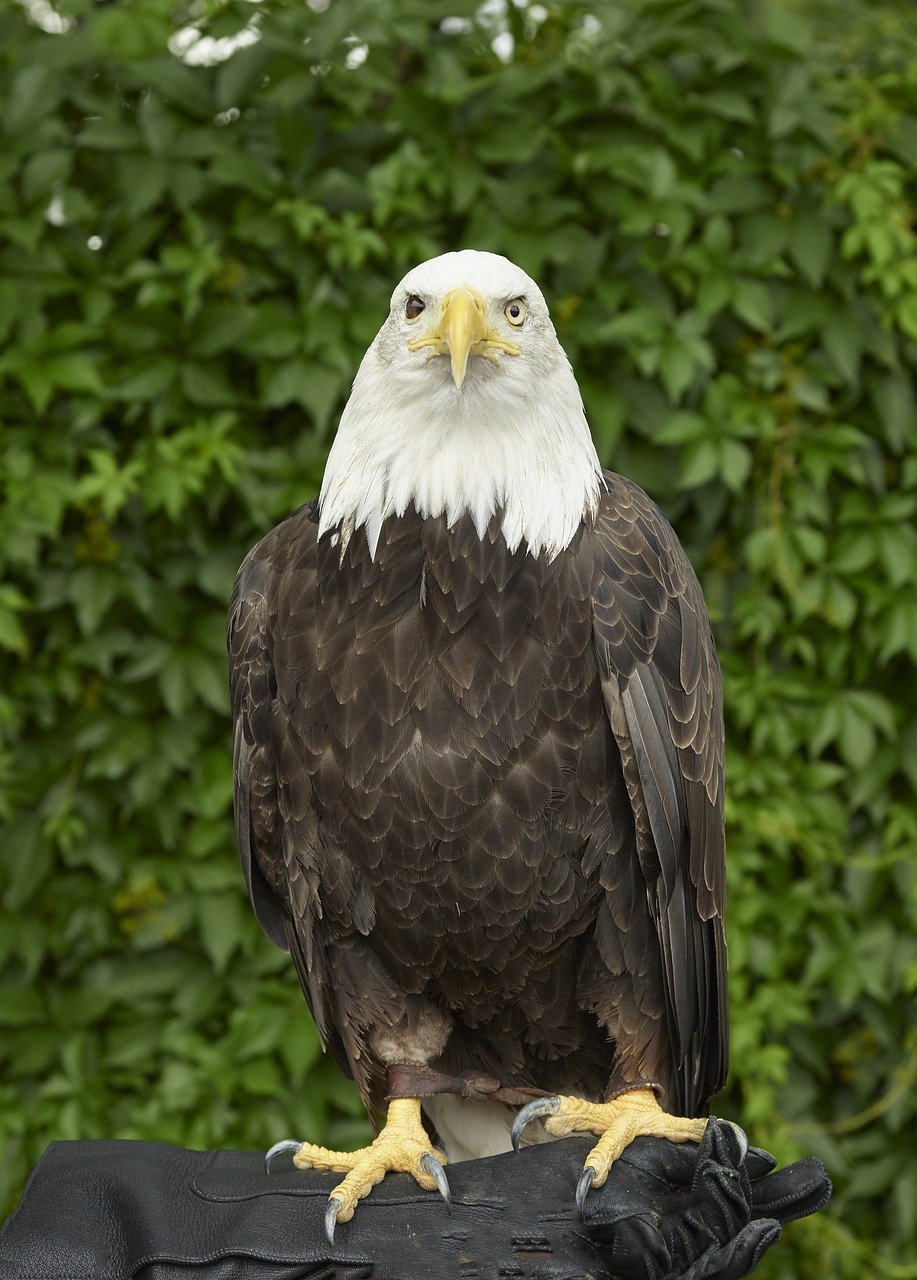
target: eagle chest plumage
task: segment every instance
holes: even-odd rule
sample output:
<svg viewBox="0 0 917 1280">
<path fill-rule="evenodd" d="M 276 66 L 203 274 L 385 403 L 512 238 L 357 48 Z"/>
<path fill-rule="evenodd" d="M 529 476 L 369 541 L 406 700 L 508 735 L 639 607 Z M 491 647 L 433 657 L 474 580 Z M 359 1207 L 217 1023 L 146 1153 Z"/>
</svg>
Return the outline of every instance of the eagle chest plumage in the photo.
<svg viewBox="0 0 917 1280">
<path fill-rule="evenodd" d="M 527 1022 L 544 1015 L 543 980 L 570 939 L 581 939 L 600 891 L 590 845 L 607 845 L 614 747 L 603 708 L 592 638 L 593 555 L 584 530 L 567 550 L 552 559 L 508 550 L 496 516 L 482 539 L 467 516 L 454 524 L 410 514 L 386 520 L 373 558 L 362 530 L 351 537 L 342 556 L 337 536 L 325 536 L 304 550 L 282 613 L 288 620 L 276 642 L 276 669 L 286 674 L 277 694 L 301 747 L 297 763 L 311 778 L 326 869 L 320 894 L 326 926 L 363 935 L 400 989 L 439 1000 L 468 1027 L 481 1027 L 515 1000 Z"/>
</svg>

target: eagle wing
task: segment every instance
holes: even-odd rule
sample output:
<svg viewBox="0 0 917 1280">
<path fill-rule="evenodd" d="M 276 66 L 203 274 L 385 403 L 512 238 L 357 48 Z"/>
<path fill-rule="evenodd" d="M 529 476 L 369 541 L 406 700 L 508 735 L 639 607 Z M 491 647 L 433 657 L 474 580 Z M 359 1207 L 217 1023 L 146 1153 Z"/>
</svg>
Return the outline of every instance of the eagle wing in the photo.
<svg viewBox="0 0 917 1280">
<path fill-rule="evenodd" d="M 608 473 L 595 529 L 598 567 L 594 589 L 593 631 L 606 713 L 619 750 L 633 814 L 636 851 L 662 964 L 663 1009 L 655 1011 L 668 1032 L 673 1109 L 684 1115 L 696 1115 L 725 1081 L 728 1049 L 724 920 L 725 842 L 723 815 L 723 727 L 721 677 L 703 595 L 696 576 L 670 525 L 642 490 L 619 475 Z M 624 920 L 619 869 L 608 866 L 601 877 L 607 888 L 597 924 L 597 938 L 621 938 L 639 912 Z"/>
<path fill-rule="evenodd" d="M 353 1074 L 353 1056 L 347 1052 L 335 999 L 330 952 L 323 924 L 320 894 L 322 864 L 328 853 L 322 849 L 312 779 L 301 763 L 303 753 L 288 716 L 279 713 L 274 648 L 286 640 L 280 618 L 290 613 L 288 594 L 314 585 L 315 527 L 312 518 L 314 502 L 293 513 L 250 551 L 237 574 L 229 610 L 227 636 L 234 731 L 234 804 L 237 840 L 250 898 L 262 930 L 281 948 L 290 951 L 323 1044 L 347 1074 Z"/>
</svg>

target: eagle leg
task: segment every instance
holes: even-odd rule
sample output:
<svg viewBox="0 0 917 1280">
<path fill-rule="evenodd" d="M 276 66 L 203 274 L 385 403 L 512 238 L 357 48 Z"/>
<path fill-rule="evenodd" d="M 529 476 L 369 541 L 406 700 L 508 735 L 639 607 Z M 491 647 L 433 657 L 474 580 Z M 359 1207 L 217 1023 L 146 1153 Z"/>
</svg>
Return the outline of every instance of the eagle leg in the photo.
<svg viewBox="0 0 917 1280">
<path fill-rule="evenodd" d="M 519 1107 L 533 1099 L 550 1096 L 547 1091 L 527 1086 L 503 1086 L 497 1078 L 483 1072 L 468 1070 L 457 1076 L 451 1076 L 430 1068 L 427 1064 L 409 1063 L 395 1063 L 388 1067 L 389 1090 L 386 1101 L 396 1098 L 427 1098 L 442 1094 L 452 1094 L 466 1099 L 483 1100 Z"/>
<path fill-rule="evenodd" d="M 347 1173 L 345 1179 L 331 1192 L 325 1223 L 329 1243 L 333 1243 L 335 1224 L 351 1220 L 357 1203 L 389 1172 L 406 1172 L 411 1174 L 424 1190 L 439 1191 L 451 1213 L 451 1197 L 443 1167 L 447 1161 L 443 1153 L 435 1149 L 421 1122 L 420 1101 L 415 1098 L 400 1098 L 389 1103 L 384 1127 L 371 1145 L 351 1153 L 332 1151 L 307 1142 L 300 1144 L 292 1159 L 296 1167 Z"/>
<path fill-rule="evenodd" d="M 544 1119 L 547 1132 L 553 1137 L 559 1138 L 575 1132 L 588 1132 L 599 1135 L 599 1140 L 586 1158 L 576 1197 L 578 1206 L 582 1211 L 589 1188 L 602 1186 L 613 1163 L 637 1136 L 651 1136 L 679 1143 L 690 1141 L 701 1143 L 707 1123 L 707 1118 L 693 1119 L 671 1115 L 660 1108 L 654 1089 L 642 1086 L 622 1093 L 603 1103 L 595 1103 L 569 1096 L 556 1096 L 533 1100 L 518 1113 L 512 1129 L 512 1142 L 517 1151 L 524 1128 L 535 1119 Z"/>
</svg>

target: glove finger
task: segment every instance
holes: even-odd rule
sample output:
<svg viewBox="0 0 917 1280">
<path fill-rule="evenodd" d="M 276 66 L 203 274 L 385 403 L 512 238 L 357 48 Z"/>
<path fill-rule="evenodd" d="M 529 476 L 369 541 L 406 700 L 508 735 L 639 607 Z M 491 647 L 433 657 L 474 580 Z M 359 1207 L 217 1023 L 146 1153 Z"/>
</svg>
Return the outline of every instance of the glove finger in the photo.
<svg viewBox="0 0 917 1280">
<path fill-rule="evenodd" d="M 711 1116 L 709 1120 L 702 1147 L 708 1149 L 719 1164 L 727 1164 L 735 1168 L 741 1167 L 749 1148 L 747 1136 L 738 1124 Z"/>
<path fill-rule="evenodd" d="M 742 1165 L 746 1147 L 744 1135 L 737 1127 L 725 1122 L 712 1120 L 699 1153 L 692 1188 L 696 1202 L 700 1205 L 710 1233 L 722 1242 L 731 1239 L 750 1219 L 751 1185 Z"/>
<path fill-rule="evenodd" d="M 751 1211 L 753 1219 L 772 1218 L 784 1224 L 819 1211 L 826 1205 L 832 1193 L 832 1185 L 825 1166 L 817 1158 L 808 1157 L 752 1183 L 752 1196 Z"/>
<path fill-rule="evenodd" d="M 642 1215 L 633 1215 L 617 1225 L 613 1232 L 606 1236 L 601 1230 L 597 1231 L 590 1228 L 590 1234 L 606 1243 L 602 1251 L 603 1259 L 611 1275 L 623 1277 L 634 1276 L 645 1277 L 649 1280 L 662 1280 L 673 1272 L 674 1259 L 670 1255 L 656 1215 L 648 1219 Z"/>
<path fill-rule="evenodd" d="M 779 1222 L 763 1219 L 748 1224 L 736 1237 L 720 1248 L 712 1248 L 699 1258 L 686 1270 L 677 1275 L 673 1273 L 664 1280 L 740 1280 L 756 1269 L 765 1251 L 780 1239 L 781 1229 Z"/>
<path fill-rule="evenodd" d="M 776 1168 L 777 1160 L 772 1154 L 765 1150 L 754 1146 L 749 1146 L 746 1156 L 745 1165 L 752 1179 L 765 1176 Z"/>
</svg>

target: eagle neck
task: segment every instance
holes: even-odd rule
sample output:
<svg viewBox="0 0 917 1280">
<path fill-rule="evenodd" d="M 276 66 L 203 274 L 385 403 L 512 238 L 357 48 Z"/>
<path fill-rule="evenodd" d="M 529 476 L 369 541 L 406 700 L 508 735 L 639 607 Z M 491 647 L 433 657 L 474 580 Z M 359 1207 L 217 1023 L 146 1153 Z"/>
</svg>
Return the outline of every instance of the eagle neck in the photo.
<svg viewBox="0 0 917 1280">
<path fill-rule="evenodd" d="M 603 481 L 576 384 L 565 358 L 537 386 L 504 361 L 500 368 L 475 369 L 460 393 L 446 379 L 430 377 L 426 386 L 381 376 L 371 347 L 359 373 L 329 456 L 319 500 L 320 533 L 337 530 L 342 553 L 355 529 L 364 528 L 371 557 L 375 555 L 383 522 L 412 508 L 423 518 L 444 518 L 449 528 L 466 515 L 482 539 L 496 516 L 508 548 L 552 558 L 569 545 L 584 521 L 595 516 Z"/>
</svg>

